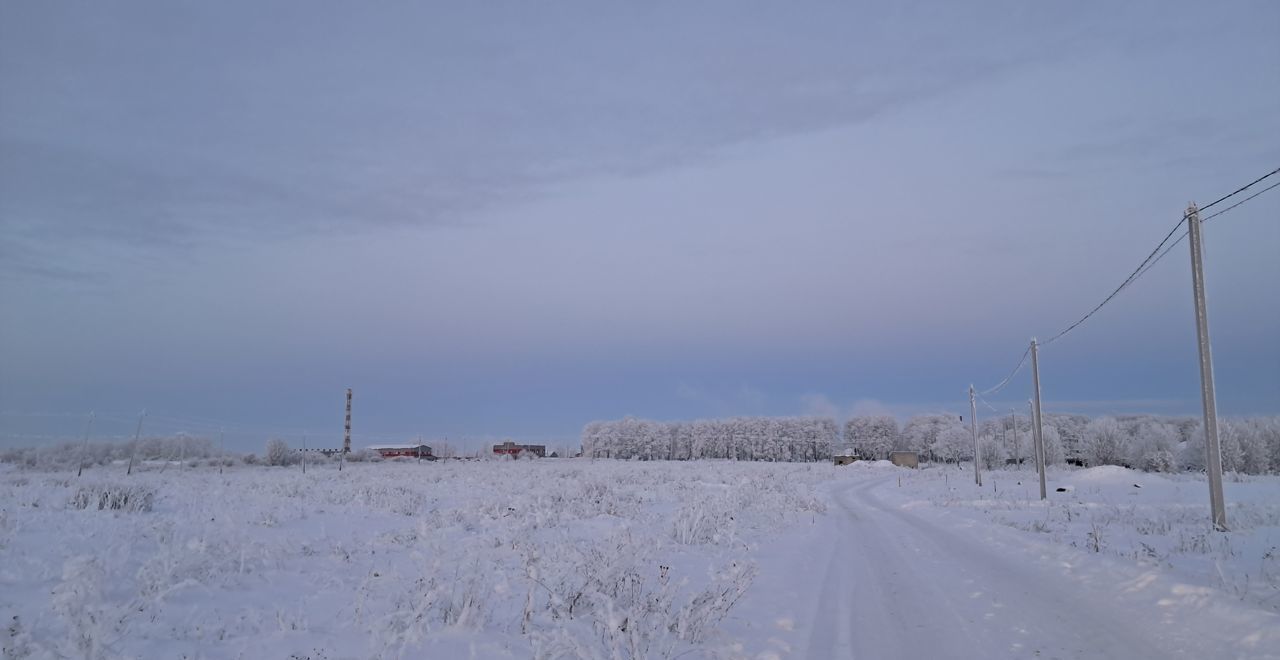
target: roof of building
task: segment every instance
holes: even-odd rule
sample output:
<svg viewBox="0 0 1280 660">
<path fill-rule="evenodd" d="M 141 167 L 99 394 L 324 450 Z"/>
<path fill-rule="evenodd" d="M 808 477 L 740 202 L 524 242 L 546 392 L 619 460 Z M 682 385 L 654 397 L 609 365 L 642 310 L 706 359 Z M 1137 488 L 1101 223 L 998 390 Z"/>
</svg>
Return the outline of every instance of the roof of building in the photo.
<svg viewBox="0 0 1280 660">
<path fill-rule="evenodd" d="M 397 449 L 401 450 L 406 449 L 416 449 L 420 447 L 429 448 L 429 445 L 422 443 L 415 443 L 411 444 L 381 444 L 371 445 L 366 448 L 370 450 L 393 449 Z"/>
</svg>

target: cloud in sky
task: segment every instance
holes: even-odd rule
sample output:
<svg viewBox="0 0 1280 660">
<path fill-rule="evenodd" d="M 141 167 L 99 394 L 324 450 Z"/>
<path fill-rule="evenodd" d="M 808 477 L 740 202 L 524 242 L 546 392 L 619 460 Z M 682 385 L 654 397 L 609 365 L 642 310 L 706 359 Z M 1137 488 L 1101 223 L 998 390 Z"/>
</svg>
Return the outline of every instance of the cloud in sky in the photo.
<svg viewBox="0 0 1280 660">
<path fill-rule="evenodd" d="M 184 242 L 211 232 L 242 230 L 255 235 L 462 221 L 468 211 L 532 194 L 542 185 L 587 174 L 644 172 L 696 161 L 727 145 L 869 120 L 910 103 L 1052 56 L 1068 46 L 1087 43 L 1085 26 L 1057 22 L 1054 16 L 993 6 L 975 12 L 938 5 L 825 6 L 803 11 L 771 6 L 658 4 L 621 9 L 583 2 L 551 8 L 522 5 L 355 7 L 345 5 L 229 3 L 216 6 L 128 3 L 112 6 L 21 3 L 7 7 L 1 71 L 6 85 L 0 171 L 2 210 L 19 243 L 112 238 L 132 242 Z"/>
<path fill-rule="evenodd" d="M 4 310 L 0 396 L 7 410 L 163 406 L 185 414 L 291 428 L 330 423 L 329 394 L 356 385 L 381 429 L 530 437 L 573 433 L 588 419 L 630 414 L 676 417 L 800 411 L 876 399 L 893 411 L 950 399 L 975 379 L 999 380 L 1032 334 L 1056 331 L 1108 292 L 1164 233 L 1189 198 L 1220 194 L 1280 162 L 1280 73 L 1240 64 L 1280 59 L 1274 3 L 1029 6 L 1024 3 L 883 3 L 794 7 L 733 3 L 486 5 L 271 3 L 66 5 L 11 2 L 0 10 L 0 292 Z M 1187 399 L 1189 332 L 1185 264 L 1172 258 L 1046 360 L 1057 399 Z M 1280 385 L 1252 365 L 1279 363 L 1280 310 L 1258 308 L 1280 282 L 1273 198 L 1263 197 L 1210 228 L 1210 286 L 1225 409 L 1274 412 Z"/>
</svg>

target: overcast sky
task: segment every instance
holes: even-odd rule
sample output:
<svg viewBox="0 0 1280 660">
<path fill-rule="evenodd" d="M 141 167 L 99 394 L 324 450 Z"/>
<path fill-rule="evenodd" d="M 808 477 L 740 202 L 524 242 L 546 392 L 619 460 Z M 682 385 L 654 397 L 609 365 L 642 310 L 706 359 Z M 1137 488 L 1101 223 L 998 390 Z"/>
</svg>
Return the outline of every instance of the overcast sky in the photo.
<svg viewBox="0 0 1280 660">
<path fill-rule="evenodd" d="M 321 445 L 340 443 L 344 388 L 354 387 L 356 442 L 408 438 L 575 440 L 585 421 L 631 415 L 668 419 L 747 414 L 967 412 L 967 385 L 994 386 L 1016 363 L 1031 336 L 1051 336 L 1096 305 L 1151 251 L 1192 200 L 1204 204 L 1280 165 L 1280 4 L 1274 2 L 1030 3 L 580 3 L 8 2 L 0 7 L 0 442 L 20 445 L 78 433 L 88 410 L 99 411 L 101 436 L 127 435 L 144 407 L 153 433 L 227 431 L 237 446 L 256 449 L 270 433 Z M 1042 352 L 1043 391 L 1052 411 L 1199 413 L 1199 391 L 1187 250 L 1184 243 L 1092 320 Z M 1207 277 L 1220 409 L 1230 415 L 1280 412 L 1280 189 L 1206 225 Z M 1030 386 L 1025 372 L 990 404 L 1023 409 Z"/>
</svg>

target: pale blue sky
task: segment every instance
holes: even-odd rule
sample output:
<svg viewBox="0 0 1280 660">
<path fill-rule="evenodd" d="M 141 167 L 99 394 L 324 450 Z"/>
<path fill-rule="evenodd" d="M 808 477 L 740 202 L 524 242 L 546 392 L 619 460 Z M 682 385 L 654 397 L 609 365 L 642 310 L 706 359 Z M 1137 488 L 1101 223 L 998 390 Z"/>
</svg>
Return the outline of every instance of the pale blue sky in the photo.
<svg viewBox="0 0 1280 660">
<path fill-rule="evenodd" d="M 1004 378 L 1032 335 L 1050 336 L 1090 309 L 1130 272 L 1194 200 L 1204 203 L 1280 165 L 1280 11 L 1276 3 L 766 3 L 488 3 L 448 8 L 436 3 L 6 3 L 0 9 L 0 424 L 4 442 L 77 433 L 83 412 L 104 410 L 103 435 L 127 434 L 137 409 L 151 409 L 156 433 L 234 425 L 244 447 L 257 447 L 267 433 L 309 433 L 318 445 L 340 438 L 343 388 L 357 390 L 357 435 L 573 440 L 585 421 L 631 414 L 664 419 L 742 414 L 961 411 L 970 381 L 985 388 Z M 1188 259 L 1183 245 L 1097 317 L 1043 353 L 1045 397 L 1063 411 L 1196 413 L 1198 392 Z M 1231 414 L 1280 413 L 1280 190 L 1224 215 L 1206 227 L 1209 297 L 1221 409 Z M 1003 409 L 1027 397 L 1025 374 L 992 403 Z"/>
</svg>

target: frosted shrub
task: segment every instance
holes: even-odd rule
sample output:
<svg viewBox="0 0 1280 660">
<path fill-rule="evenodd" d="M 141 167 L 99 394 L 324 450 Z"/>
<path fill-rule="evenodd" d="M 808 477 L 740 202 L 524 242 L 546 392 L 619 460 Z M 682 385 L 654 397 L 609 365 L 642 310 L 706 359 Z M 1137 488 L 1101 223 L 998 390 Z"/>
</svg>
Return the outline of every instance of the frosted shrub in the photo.
<svg viewBox="0 0 1280 660">
<path fill-rule="evenodd" d="M 156 494 L 153 488 L 137 484 L 101 483 L 99 484 L 87 484 L 79 487 L 71 499 L 69 505 L 76 509 L 118 510 L 129 512 L 142 512 L 151 511 Z"/>
<path fill-rule="evenodd" d="M 102 601 L 106 574 L 95 558 L 88 556 L 78 556 L 66 561 L 63 568 L 62 581 L 52 590 L 52 603 L 54 611 L 60 616 L 67 628 L 62 648 L 65 653 L 91 660 L 97 658 L 112 657 L 110 642 L 118 637 L 121 620 L 112 621 L 108 606 Z"/>
<path fill-rule="evenodd" d="M 1172 472 L 1175 467 L 1175 460 L 1172 451 L 1168 449 L 1155 449 L 1148 452 L 1143 458 L 1142 465 L 1142 469 L 1153 472 Z"/>
<path fill-rule="evenodd" d="M 289 465 L 292 461 L 292 455 L 288 443 L 282 439 L 274 438 L 267 442 L 265 456 L 266 464 L 274 466 L 278 466 Z"/>
<path fill-rule="evenodd" d="M 1104 417 L 1089 422 L 1084 430 L 1084 439 L 1087 459 L 1090 465 L 1123 465 L 1129 452 L 1130 437 L 1114 418 Z"/>
<path fill-rule="evenodd" d="M 731 510 L 721 501 L 708 502 L 693 502 L 682 505 L 674 515 L 672 523 L 672 535 L 676 542 L 685 545 L 709 543 L 719 543 L 731 540 L 736 534 L 735 520 Z"/>
<path fill-rule="evenodd" d="M 393 650 L 398 656 L 407 645 L 419 643 L 427 638 L 431 633 L 448 628 L 467 630 L 481 630 L 487 624 L 490 608 L 488 598 L 494 591 L 491 574 L 478 568 L 464 572 L 445 570 L 438 564 L 429 569 L 427 574 L 415 580 L 395 598 L 390 612 L 373 623 L 372 630 L 384 649 Z"/>
<path fill-rule="evenodd" d="M 588 579 L 582 591 L 569 601 L 576 609 L 576 617 L 590 620 L 592 636 L 586 637 L 573 627 L 557 627 L 547 634 L 535 629 L 533 637 L 536 658 L 603 658 L 635 660 L 681 657 L 689 652 L 680 648 L 703 641 L 735 606 L 754 580 L 757 570 L 754 564 L 736 561 L 710 571 L 709 580 L 704 587 L 689 589 L 688 579 L 674 580 L 666 566 L 656 566 L 656 575 L 644 575 L 639 564 L 623 562 L 607 564 L 601 580 Z"/>
</svg>

